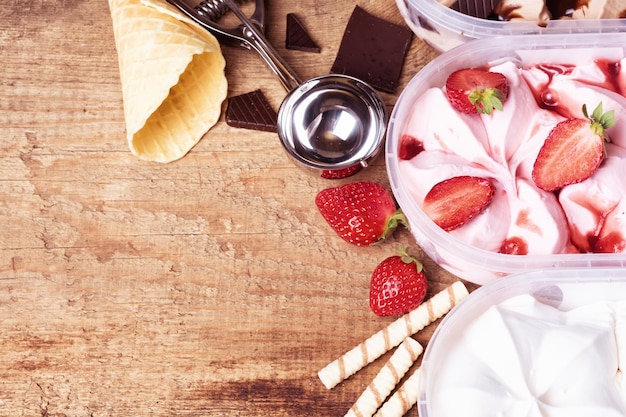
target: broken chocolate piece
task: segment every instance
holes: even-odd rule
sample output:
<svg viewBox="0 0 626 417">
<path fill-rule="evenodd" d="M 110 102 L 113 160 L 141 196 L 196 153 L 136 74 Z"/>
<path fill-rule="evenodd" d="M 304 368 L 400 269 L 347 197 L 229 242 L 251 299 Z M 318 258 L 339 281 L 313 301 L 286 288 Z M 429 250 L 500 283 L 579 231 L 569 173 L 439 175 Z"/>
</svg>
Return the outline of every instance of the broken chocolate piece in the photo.
<svg viewBox="0 0 626 417">
<path fill-rule="evenodd" d="M 229 98 L 226 113 L 226 123 L 232 127 L 272 132 L 277 132 L 277 114 L 271 106 L 262 91 L 258 89 L 251 92 Z"/>
<path fill-rule="evenodd" d="M 286 47 L 287 49 L 319 53 L 321 48 L 313 41 L 309 34 L 295 14 L 289 13 L 287 16 L 286 41 Z"/>
<path fill-rule="evenodd" d="M 375 88 L 388 93 L 394 93 L 398 85 L 406 54 L 409 48 L 413 33 L 408 27 L 395 24 L 370 14 L 360 7 L 356 6 L 349 20 L 342 39 L 337 56 L 331 69 L 332 73 L 348 75 L 358 78 Z"/>
</svg>

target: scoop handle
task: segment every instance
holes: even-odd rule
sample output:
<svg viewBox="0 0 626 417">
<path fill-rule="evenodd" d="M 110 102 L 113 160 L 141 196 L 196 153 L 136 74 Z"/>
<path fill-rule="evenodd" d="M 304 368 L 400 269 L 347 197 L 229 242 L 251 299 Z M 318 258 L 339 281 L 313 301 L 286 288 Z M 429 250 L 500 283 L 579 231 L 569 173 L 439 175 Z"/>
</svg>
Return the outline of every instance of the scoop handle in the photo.
<svg viewBox="0 0 626 417">
<path fill-rule="evenodd" d="M 248 18 L 236 5 L 232 0 L 222 0 L 233 12 L 243 24 L 242 33 L 248 45 L 260 55 L 272 72 L 276 75 L 287 92 L 294 90 L 302 83 L 296 74 L 288 65 L 267 40 L 264 35 Z"/>
</svg>

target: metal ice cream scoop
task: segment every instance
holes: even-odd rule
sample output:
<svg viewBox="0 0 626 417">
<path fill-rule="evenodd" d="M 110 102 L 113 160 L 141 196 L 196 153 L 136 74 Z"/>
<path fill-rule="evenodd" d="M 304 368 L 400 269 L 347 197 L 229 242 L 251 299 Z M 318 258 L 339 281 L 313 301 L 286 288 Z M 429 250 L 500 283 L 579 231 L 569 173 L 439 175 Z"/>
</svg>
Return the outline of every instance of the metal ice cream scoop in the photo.
<svg viewBox="0 0 626 417">
<path fill-rule="evenodd" d="M 255 0 L 255 12 L 248 18 L 232 0 L 217 0 L 203 1 L 196 5 L 189 5 L 187 0 L 167 0 L 192 19 L 224 41 L 237 41 L 240 45 L 257 52 L 280 81 L 288 93 L 281 105 L 278 114 L 277 129 L 280 140 L 288 155 L 300 166 L 317 171 L 338 170 L 360 165 L 366 167 L 378 154 L 382 148 L 388 115 L 384 102 L 377 92 L 365 82 L 350 76 L 335 74 L 324 75 L 302 82 L 264 37 L 264 0 Z M 216 21 L 230 9 L 242 23 L 236 27 L 225 27 Z"/>
</svg>

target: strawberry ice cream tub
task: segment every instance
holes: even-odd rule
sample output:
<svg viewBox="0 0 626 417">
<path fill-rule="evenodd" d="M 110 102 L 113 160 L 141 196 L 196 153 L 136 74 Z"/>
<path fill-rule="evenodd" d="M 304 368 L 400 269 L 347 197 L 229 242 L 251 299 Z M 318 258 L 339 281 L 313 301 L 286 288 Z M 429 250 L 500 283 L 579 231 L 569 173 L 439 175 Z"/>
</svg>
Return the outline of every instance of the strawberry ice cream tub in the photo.
<svg viewBox="0 0 626 417">
<path fill-rule="evenodd" d="M 472 41 L 446 52 L 431 62 L 416 75 L 400 96 L 391 115 L 387 134 L 386 159 L 391 187 L 418 243 L 431 258 L 453 274 L 472 282 L 483 284 L 511 274 L 529 270 L 569 267 L 625 266 L 626 257 L 626 33 L 514 36 Z M 458 106 L 451 74 L 466 69 L 474 69 L 504 78 L 506 83 L 497 87 L 495 96 L 470 104 L 482 111 L 476 113 Z"/>
</svg>

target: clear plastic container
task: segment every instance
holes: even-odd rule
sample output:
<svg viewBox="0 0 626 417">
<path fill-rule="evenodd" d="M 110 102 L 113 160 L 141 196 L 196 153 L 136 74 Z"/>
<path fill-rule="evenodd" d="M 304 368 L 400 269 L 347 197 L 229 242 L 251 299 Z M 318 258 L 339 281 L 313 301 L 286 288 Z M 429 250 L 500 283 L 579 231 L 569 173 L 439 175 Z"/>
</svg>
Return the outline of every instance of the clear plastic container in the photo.
<svg viewBox="0 0 626 417">
<path fill-rule="evenodd" d="M 500 36 L 539 34 L 601 33 L 607 33 L 626 32 L 626 19 L 609 19 L 551 20 L 546 27 L 539 26 L 536 21 L 500 21 L 490 20 L 469 16 L 449 8 L 435 0 L 396 0 L 397 6 L 408 25 L 413 31 L 417 35 L 439 51 L 446 51 L 469 40 Z"/>
<path fill-rule="evenodd" d="M 407 179 L 399 176 L 398 145 L 415 100 L 431 87 L 443 86 L 447 77 L 452 71 L 466 67 L 479 66 L 509 59 L 524 59 L 542 62 L 552 59 L 575 61 L 589 56 L 598 57 L 609 56 L 613 59 L 626 55 L 626 32 L 608 36 L 600 34 L 584 34 L 498 37 L 468 42 L 435 58 L 412 79 L 399 97 L 391 114 L 387 132 L 385 155 L 388 174 L 393 193 L 408 219 L 413 236 L 426 254 L 445 269 L 463 279 L 479 284 L 483 284 L 511 274 L 532 270 L 566 267 L 578 267 L 582 268 L 626 266 L 626 254 L 579 254 L 511 255 L 483 250 L 464 243 L 437 226 L 421 209 L 407 191 Z"/>
<path fill-rule="evenodd" d="M 578 365 L 582 374 L 590 378 L 571 378 L 572 389 L 580 388 L 580 384 L 589 384 L 597 369 L 594 364 L 585 361 L 612 359 L 599 357 L 585 343 L 594 348 L 594 325 L 610 323 L 601 330 L 609 335 L 607 339 L 598 338 L 598 344 L 608 344 L 611 352 L 611 342 L 619 355 L 623 346 L 624 322 L 620 321 L 626 309 L 626 270 L 619 268 L 579 268 L 535 271 L 513 275 L 481 287 L 474 291 L 445 316 L 434 333 L 425 351 L 420 369 L 418 401 L 419 415 L 423 417 L 445 417 L 451 414 L 442 410 L 455 402 L 466 410 L 462 415 L 483 415 L 487 408 L 492 415 L 508 415 L 500 413 L 503 403 L 526 400 L 524 407 L 535 400 L 558 408 L 567 405 L 567 395 L 574 396 L 573 392 L 565 392 L 570 384 L 567 378 L 555 379 L 545 378 L 546 375 L 576 375 Z M 521 316 L 502 314 L 502 304 L 509 301 L 508 308 L 523 316 L 519 321 L 506 322 L 505 318 L 519 319 Z M 612 389 L 619 391 L 619 377 L 617 373 L 604 382 Z M 480 411 L 463 400 L 462 395 L 468 395 L 471 401 L 485 400 Z M 541 309 L 526 308 L 531 297 L 539 302 Z M 580 356 L 567 357 L 569 348 L 587 352 Z M 545 361 L 563 354 L 566 369 L 559 368 L 559 360 Z M 579 327 L 563 330 L 563 326 L 575 326 L 580 324 L 591 331 L 581 333 Z M 519 388 L 515 395 L 507 396 L 507 388 L 513 386 Z M 545 389 L 549 384 L 562 385 L 562 391 Z M 541 386 L 546 390 L 533 392 L 532 387 Z M 582 399 L 580 404 L 570 404 L 572 411 L 583 404 Z M 562 407 L 560 413 L 546 415 L 568 415 Z M 496 304 L 501 315 L 493 315 Z M 558 396 L 554 402 L 550 402 L 549 395 Z M 524 379 L 516 386 L 514 379 Z M 595 415 L 616 415 L 607 413 L 596 413 Z M 453 398 L 443 396 L 457 393 Z M 562 321 L 554 318 L 568 317 Z M 521 359 L 517 363 L 512 357 Z M 607 393 L 599 387 L 601 394 Z M 454 367 L 460 363 L 466 366 Z M 530 394 L 523 399 L 525 392 Z M 487 392 L 493 395 L 481 395 Z M 525 387 L 532 388 L 526 392 Z"/>
</svg>

